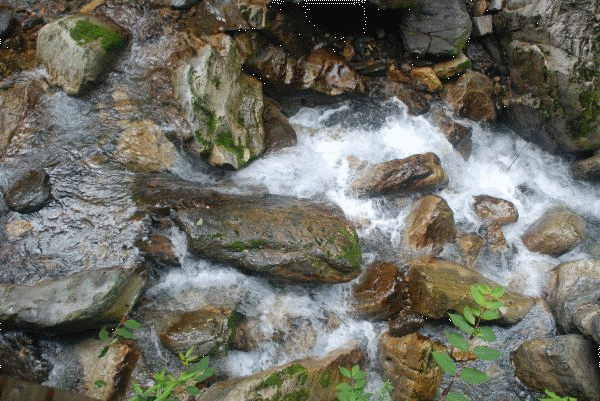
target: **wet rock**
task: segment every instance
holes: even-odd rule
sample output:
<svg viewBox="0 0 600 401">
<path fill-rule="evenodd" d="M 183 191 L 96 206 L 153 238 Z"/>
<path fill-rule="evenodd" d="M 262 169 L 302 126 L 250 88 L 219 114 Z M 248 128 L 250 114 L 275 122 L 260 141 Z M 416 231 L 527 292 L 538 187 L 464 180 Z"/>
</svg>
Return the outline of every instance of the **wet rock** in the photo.
<svg viewBox="0 0 600 401">
<path fill-rule="evenodd" d="M 244 167 L 251 159 L 261 154 L 264 150 L 265 142 L 262 116 L 263 110 L 263 102 L 262 85 L 256 78 L 241 73 L 243 60 L 234 42 L 227 34 L 211 35 L 205 44 L 198 49 L 195 57 L 182 60 L 174 73 L 173 82 L 176 95 L 183 107 L 185 115 L 193 130 L 195 143 L 191 148 L 197 156 L 205 157 L 211 164 L 219 166 L 227 165 L 237 169 Z"/>
<path fill-rule="evenodd" d="M 181 264 L 175 248 L 169 238 L 160 234 L 152 233 L 136 242 L 137 246 L 143 254 L 145 254 L 148 258 L 161 265 L 180 266 Z"/>
<path fill-rule="evenodd" d="M 508 249 L 508 244 L 505 237 L 501 227 L 498 223 L 491 223 L 491 224 L 483 228 L 486 244 L 486 250 L 493 254 L 498 255 L 502 253 Z"/>
<path fill-rule="evenodd" d="M 199 2 L 199 0 L 171 0 L 170 4 L 172 8 L 181 9 L 187 9 L 191 7 Z"/>
<path fill-rule="evenodd" d="M 310 53 L 302 65 L 303 74 L 302 85 L 304 89 L 311 88 L 329 95 L 338 95 L 349 92 L 362 92 L 364 89 L 361 77 L 352 69 L 348 66 L 343 58 L 328 50 L 321 48 Z"/>
<path fill-rule="evenodd" d="M 119 343 L 111 345 L 105 355 L 101 358 L 98 357 L 106 344 L 98 340 L 88 340 L 77 344 L 74 348 L 74 352 L 75 356 L 78 360 L 83 372 L 82 377 L 82 381 L 79 386 L 79 393 L 97 400 L 103 400 L 107 401 L 122 398 L 125 396 L 130 377 L 139 357 L 139 353 L 130 345 Z M 100 387 L 96 385 L 96 380 L 103 380 L 107 385 Z"/>
<path fill-rule="evenodd" d="M 483 16 L 487 10 L 488 5 L 488 1 L 486 0 L 476 0 L 472 6 L 472 13 L 474 17 L 476 17 Z"/>
<path fill-rule="evenodd" d="M 487 195 L 479 195 L 474 197 L 473 208 L 477 216 L 487 224 L 491 223 L 495 223 L 501 226 L 514 223 L 518 220 L 518 212 L 514 204 L 509 201 Z"/>
<path fill-rule="evenodd" d="M 189 182 L 156 179 L 152 180 L 141 180 L 134 189 L 135 197 L 139 205 L 147 209 L 170 207 L 175 211 L 175 222 L 188 235 L 188 245 L 191 251 L 213 260 L 230 263 L 246 271 L 284 280 L 305 282 L 315 281 L 332 283 L 350 281 L 360 273 L 362 259 L 358 238 L 353 227 L 339 208 L 329 204 L 322 204 L 300 199 L 271 195 L 246 196 L 223 194 L 204 189 L 196 184 Z"/>
<path fill-rule="evenodd" d="M 462 311 L 464 306 L 472 304 L 469 286 L 480 283 L 494 287 L 498 285 L 462 265 L 433 258 L 421 258 L 410 261 L 406 266 L 409 270 L 408 276 L 411 311 L 429 318 L 439 319 L 444 318 L 448 310 Z M 532 306 L 533 300 L 529 298 L 515 293 L 507 292 L 502 299 L 504 306 L 500 309 L 501 320 L 507 323 L 514 323 L 522 319 Z"/>
<path fill-rule="evenodd" d="M 145 285 L 146 279 L 143 275 L 130 269 L 116 267 L 76 273 L 68 277 L 44 281 L 31 285 L 0 284 L 0 297 L 3 301 L 0 305 L 0 320 L 7 323 L 39 330 L 51 330 L 80 331 L 99 326 L 107 322 L 120 320 L 132 307 Z"/>
<path fill-rule="evenodd" d="M 2 375 L 15 376 L 36 383 L 41 383 L 47 380 L 53 367 L 52 365 L 43 354 L 42 350 L 38 346 L 38 341 L 29 335 L 19 332 L 15 332 L 7 330 L 0 331 L 0 361 L 2 361 Z"/>
<path fill-rule="evenodd" d="M 415 332 L 420 328 L 424 326 L 425 322 L 425 318 L 419 314 L 413 313 L 407 310 L 403 311 L 388 321 L 388 326 L 389 334 L 394 337 L 402 337 Z"/>
<path fill-rule="evenodd" d="M 389 194 L 404 195 L 419 192 L 431 192 L 444 187 L 448 184 L 448 177 L 442 166 L 438 157 L 433 153 L 429 153 L 413 155 L 403 159 L 396 159 L 374 165 L 369 165 L 358 173 L 351 183 L 351 188 L 358 196 L 377 196 Z"/>
<path fill-rule="evenodd" d="M 297 142 L 296 132 L 290 124 L 287 118 L 281 112 L 278 105 L 274 100 L 265 97 L 265 105 L 263 113 L 263 120 L 265 135 L 265 147 L 267 152 L 271 151 L 275 151 L 286 147 L 295 146 Z"/>
<path fill-rule="evenodd" d="M 600 331 L 597 323 L 600 316 L 600 306 L 597 301 L 600 296 L 600 260 L 579 260 L 561 264 L 553 269 L 554 281 L 553 285 L 549 292 L 548 300 L 560 326 L 567 334 L 577 330 L 582 333 L 593 338 L 600 344 Z"/>
<path fill-rule="evenodd" d="M 19 238 L 27 235 L 31 232 L 33 228 L 33 224 L 29 221 L 23 220 L 14 220 L 8 222 L 5 227 L 6 233 L 9 240 L 12 241 Z"/>
<path fill-rule="evenodd" d="M 417 90 L 411 86 L 403 82 L 398 82 L 390 79 L 386 81 L 382 92 L 384 96 L 391 97 L 396 97 L 404 103 L 408 108 L 410 114 L 415 115 L 421 115 L 427 113 L 430 108 L 430 104 L 432 100 L 429 93 Z"/>
<path fill-rule="evenodd" d="M 355 302 L 353 310 L 360 317 L 378 320 L 385 319 L 395 315 L 402 309 L 406 307 L 404 303 L 401 283 L 402 277 L 396 265 L 392 263 L 380 262 L 375 262 L 367 267 L 360 281 L 352 287 L 352 292 Z"/>
<path fill-rule="evenodd" d="M 17 180 L 4 194 L 4 201 L 9 209 L 23 214 L 36 212 L 44 207 L 52 198 L 49 182 L 49 175 L 42 169 L 37 170 L 32 170 L 23 177 Z"/>
<path fill-rule="evenodd" d="M 317 399 L 327 400 L 336 398 L 338 384 L 346 381 L 338 370 L 340 366 L 350 369 L 357 364 L 364 369 L 365 363 L 362 351 L 356 346 L 347 346 L 330 353 L 322 359 L 308 358 L 266 370 L 250 376 L 222 381 L 213 385 L 200 397 L 198 401 L 247 401 L 259 399 L 269 400 L 274 399 L 304 400 Z"/>
<path fill-rule="evenodd" d="M 600 181 L 600 154 L 596 153 L 594 156 L 581 160 L 579 160 L 573 163 L 570 168 L 572 174 L 574 178 L 582 180 L 591 181 Z"/>
<path fill-rule="evenodd" d="M 493 92 L 493 83 L 489 78 L 482 74 L 472 71 L 467 71 L 454 83 L 446 85 L 442 94 L 443 97 L 452 111 L 460 116 L 479 122 L 489 122 L 496 119 L 496 111 L 494 103 L 491 97 Z"/>
<path fill-rule="evenodd" d="M 433 68 L 435 72 L 439 79 L 446 79 L 451 78 L 463 73 L 472 66 L 472 62 L 466 55 L 461 52 L 455 57 L 453 59 L 435 64 Z"/>
<path fill-rule="evenodd" d="M 587 236 L 586 223 L 583 218 L 564 207 L 560 206 L 556 206 L 547 210 L 535 221 L 529 226 L 521 238 L 526 247 L 531 251 L 551 255 L 558 256 L 568 252 L 584 241 Z"/>
<path fill-rule="evenodd" d="M 436 0 L 423 0 L 419 2 L 419 7 L 415 7 L 406 12 L 400 23 L 401 33 L 405 48 L 416 57 L 429 56 L 440 58 L 450 58 L 458 54 L 462 49 L 470 35 L 472 27 L 471 20 L 464 2 L 459 0 L 444 1 Z"/>
<path fill-rule="evenodd" d="M 55 401 L 96 401 L 98 400 L 56 388 L 46 387 L 23 380 L 16 377 L 8 376 L 0 376 L 0 388 L 2 391 L 1 395 L 5 395 L 12 400 L 14 395 L 16 400 L 34 400 Z"/>
<path fill-rule="evenodd" d="M 0 39 L 5 39 L 12 35 L 16 26 L 16 19 L 12 11 L 5 9 L 0 9 Z"/>
<path fill-rule="evenodd" d="M 467 267 L 472 268 L 475 264 L 485 244 L 485 239 L 480 235 L 476 233 L 467 233 L 458 231 L 456 237 L 456 243 L 460 253 L 464 260 Z"/>
<path fill-rule="evenodd" d="M 438 107 L 431 111 L 431 117 L 432 123 L 440 129 L 446 138 L 461 155 L 466 161 L 470 157 L 472 146 L 472 129 L 452 120 L 443 109 Z"/>
<path fill-rule="evenodd" d="M 456 230 L 453 213 L 445 200 L 437 195 L 427 195 L 416 202 L 406 220 L 406 227 L 401 246 L 403 250 L 408 250 L 419 254 L 438 255 L 443 249 L 445 244 L 453 242 L 456 234 Z"/>
<path fill-rule="evenodd" d="M 71 15 L 45 25 L 40 31 L 38 35 L 36 52 L 38 61 L 45 65 L 55 85 L 62 86 L 66 93 L 73 95 L 79 94 L 88 86 L 99 79 L 102 73 L 108 69 L 110 65 L 127 43 L 128 35 L 124 30 L 107 19 L 95 16 L 83 15 Z"/>
<path fill-rule="evenodd" d="M 392 381 L 394 388 L 393 399 L 400 400 L 408 399 L 433 400 L 442 379 L 442 370 L 429 356 L 430 350 L 443 351 L 444 347 L 440 344 L 433 342 L 426 337 L 416 333 L 401 337 L 394 337 L 387 332 L 381 335 L 379 342 L 379 360 L 385 376 Z"/>
<path fill-rule="evenodd" d="M 597 345 L 578 334 L 558 336 L 553 338 L 535 339 L 524 342 L 512 355 L 516 376 L 527 385 L 542 391 L 546 388 L 558 394 L 564 394 L 575 397 L 580 400 L 596 400 L 600 398 L 600 381 L 596 378 L 600 377 L 600 369 L 597 358 Z"/>
<path fill-rule="evenodd" d="M 493 29 L 492 16 L 490 15 L 484 15 L 480 16 L 473 17 L 473 37 L 478 37 L 491 34 L 493 33 Z"/>
<path fill-rule="evenodd" d="M 432 68 L 428 67 L 418 67 L 411 70 L 411 76 L 423 85 L 428 92 L 436 92 L 442 88 L 442 84 Z"/>
<path fill-rule="evenodd" d="M 115 156 L 118 160 L 126 165 L 130 171 L 146 173 L 164 171 L 172 166 L 176 158 L 177 150 L 160 129 L 152 120 L 142 120 L 140 121 L 132 121 L 122 122 L 123 131 L 117 143 L 117 150 Z"/>
</svg>

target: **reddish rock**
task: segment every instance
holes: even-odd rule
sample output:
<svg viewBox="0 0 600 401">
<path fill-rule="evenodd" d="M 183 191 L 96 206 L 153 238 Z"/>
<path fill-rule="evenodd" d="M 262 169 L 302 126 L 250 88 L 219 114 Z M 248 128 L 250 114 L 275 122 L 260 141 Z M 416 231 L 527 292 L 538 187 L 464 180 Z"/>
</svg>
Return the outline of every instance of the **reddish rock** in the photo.
<svg viewBox="0 0 600 401">
<path fill-rule="evenodd" d="M 443 96 L 452 111 L 463 117 L 479 122 L 489 122 L 496 120 L 496 112 L 494 103 L 491 97 L 493 92 L 493 84 L 491 80 L 484 75 L 477 72 L 467 71 L 458 79 L 456 83 L 448 84 L 443 92 Z"/>
<path fill-rule="evenodd" d="M 434 255 L 439 254 L 446 243 L 453 242 L 456 234 L 456 230 L 453 213 L 445 200 L 437 195 L 427 195 L 416 202 L 406 221 L 405 241 L 409 249 L 416 252 Z"/>
<path fill-rule="evenodd" d="M 527 228 L 526 232 L 521 237 L 522 241 L 530 251 L 557 256 L 561 255 L 573 249 L 587 237 L 586 223 L 583 218 L 566 208 L 561 206 L 557 206 L 549 209 Z"/>
<path fill-rule="evenodd" d="M 394 263 L 376 262 L 367 267 L 359 283 L 353 286 L 352 293 L 355 300 L 354 310 L 357 315 L 364 318 L 376 319 L 383 319 L 388 318 L 396 314 L 402 309 L 406 307 L 403 297 L 402 286 L 402 276 Z"/>
<path fill-rule="evenodd" d="M 480 219 L 487 223 L 495 223 L 502 226 L 503 225 L 514 223 L 518 220 L 518 211 L 513 203 L 503 199 L 497 198 L 487 195 L 479 195 L 474 197 L 473 209 Z"/>
</svg>

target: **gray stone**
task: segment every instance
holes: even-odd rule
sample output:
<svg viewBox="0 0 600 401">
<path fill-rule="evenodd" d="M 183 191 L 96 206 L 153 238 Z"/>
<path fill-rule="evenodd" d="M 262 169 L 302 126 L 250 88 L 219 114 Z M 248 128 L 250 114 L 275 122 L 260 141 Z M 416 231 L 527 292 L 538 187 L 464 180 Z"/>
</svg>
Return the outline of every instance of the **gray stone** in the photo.
<svg viewBox="0 0 600 401">
<path fill-rule="evenodd" d="M 22 213 L 31 213 L 39 210 L 51 200 L 51 195 L 49 183 L 49 175 L 42 169 L 29 171 L 26 175 L 15 182 L 4 195 L 4 201 L 9 209 Z"/>
<path fill-rule="evenodd" d="M 473 17 L 473 36 L 477 37 L 487 35 L 493 33 L 493 29 L 492 16 L 490 15 L 484 15 L 482 16 Z"/>
<path fill-rule="evenodd" d="M 502 10 L 503 6 L 503 0 L 490 0 L 487 8 L 489 12 L 498 12 Z"/>
<path fill-rule="evenodd" d="M 5 39 L 10 36 L 13 32 L 14 28 L 16 24 L 16 20 L 14 14 L 10 10 L 4 9 L 0 9 L 0 39 Z"/>
</svg>

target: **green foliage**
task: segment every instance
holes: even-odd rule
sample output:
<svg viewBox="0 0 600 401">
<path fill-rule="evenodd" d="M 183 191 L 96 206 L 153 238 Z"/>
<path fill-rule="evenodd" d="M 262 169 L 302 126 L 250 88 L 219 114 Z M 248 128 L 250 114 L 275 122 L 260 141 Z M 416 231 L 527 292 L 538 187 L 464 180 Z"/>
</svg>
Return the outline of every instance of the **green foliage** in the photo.
<svg viewBox="0 0 600 401">
<path fill-rule="evenodd" d="M 374 395 L 371 393 L 365 393 L 366 379 L 366 373 L 360 369 L 359 365 L 354 365 L 351 371 L 344 367 L 340 367 L 340 373 L 346 378 L 350 379 L 350 383 L 341 383 L 337 385 L 338 392 L 337 397 L 338 401 L 369 401 L 372 397 L 376 401 L 382 401 L 387 399 L 391 399 L 390 394 L 393 390 L 393 386 L 389 380 L 383 383 L 379 391 Z"/>
<path fill-rule="evenodd" d="M 487 326 L 482 326 L 482 322 L 500 318 L 499 310 L 503 305 L 502 298 L 505 292 L 504 288 L 498 287 L 493 289 L 484 284 L 470 286 L 470 292 L 475 305 L 465 306 L 462 314 L 448 313 L 450 319 L 453 325 L 463 333 L 446 330 L 445 334 L 450 344 L 462 352 L 473 352 L 478 359 L 489 361 L 497 359 L 503 354 L 499 351 L 485 345 L 473 346 L 471 341 L 476 337 L 491 343 L 496 341 L 496 336 L 492 328 Z M 477 369 L 457 365 L 448 352 L 433 351 L 432 356 L 445 373 L 453 377 L 452 380 L 442 393 L 441 399 L 449 401 L 469 401 L 465 395 L 455 392 L 450 392 L 455 380 L 459 377 L 468 383 L 474 385 L 480 384 L 488 380 L 487 374 Z"/>
<path fill-rule="evenodd" d="M 99 358 L 104 357 L 108 351 L 111 345 L 115 344 L 122 340 L 130 340 L 134 338 L 133 331 L 141 327 L 141 324 L 135 320 L 130 319 L 123 322 L 120 322 L 118 326 L 114 329 L 110 335 L 106 327 L 104 325 L 99 332 L 98 337 L 106 344 L 99 354 Z M 103 387 L 97 385 L 99 387 Z"/>
<path fill-rule="evenodd" d="M 123 46 L 124 42 L 124 38 L 114 29 L 104 25 L 91 23 L 89 20 L 79 20 L 70 32 L 71 37 L 80 44 L 87 44 L 101 38 L 101 47 L 106 50 L 111 50 Z"/>
<path fill-rule="evenodd" d="M 565 396 L 566 397 L 561 397 L 557 395 L 553 392 L 547 389 L 544 390 L 546 397 L 539 400 L 542 401 L 577 401 L 577 399 L 573 397 Z"/>
</svg>

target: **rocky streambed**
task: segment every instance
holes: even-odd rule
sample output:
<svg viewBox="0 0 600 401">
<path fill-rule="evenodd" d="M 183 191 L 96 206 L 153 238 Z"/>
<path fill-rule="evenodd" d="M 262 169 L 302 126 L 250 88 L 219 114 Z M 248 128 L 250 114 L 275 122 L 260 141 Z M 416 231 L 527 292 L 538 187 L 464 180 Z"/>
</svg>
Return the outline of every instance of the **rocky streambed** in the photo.
<svg viewBox="0 0 600 401">
<path fill-rule="evenodd" d="M 393 399 L 436 399 L 449 381 L 427 351 L 449 347 L 442 332 L 450 327 L 446 315 L 470 303 L 469 285 L 480 283 L 507 287 L 500 318 L 492 324 L 503 357 L 493 362 L 467 362 L 487 373 L 491 380 L 479 386 L 454 385 L 475 400 L 537 400 L 545 388 L 586 401 L 600 399 L 598 348 L 600 340 L 599 270 L 600 192 L 597 186 L 597 64 L 598 6 L 589 0 L 567 7 L 566 2 L 468 1 L 372 2 L 358 8 L 368 21 L 349 28 L 334 6 L 325 11 L 292 2 L 128 1 L 5 1 L 0 4 L 0 188 L 3 194 L 0 212 L 0 393 L 15 377 L 57 389 L 55 400 L 67 392 L 105 401 L 131 397 L 130 378 L 148 386 L 157 370 L 182 371 L 177 355 L 193 346 L 200 355 L 209 355 L 217 373 L 199 400 L 335 400 L 341 366 L 368 369 L 371 389 L 387 378 L 395 385 Z M 143 323 L 134 340 L 113 345 L 104 359 L 96 358 L 103 346 L 96 336 L 102 325 L 114 326 L 126 316 Z M 23 394 L 44 391 L 33 386 Z M 456 360 L 470 359 L 453 351 Z"/>
</svg>

